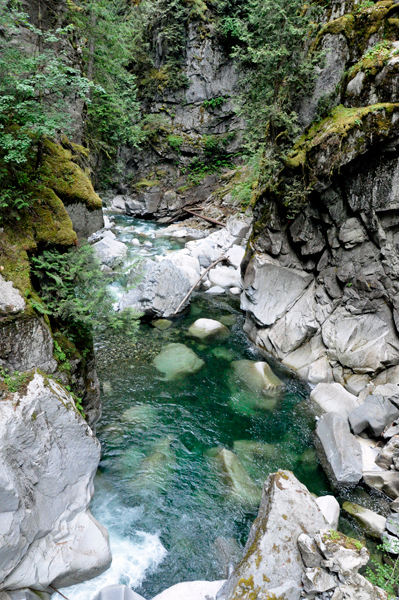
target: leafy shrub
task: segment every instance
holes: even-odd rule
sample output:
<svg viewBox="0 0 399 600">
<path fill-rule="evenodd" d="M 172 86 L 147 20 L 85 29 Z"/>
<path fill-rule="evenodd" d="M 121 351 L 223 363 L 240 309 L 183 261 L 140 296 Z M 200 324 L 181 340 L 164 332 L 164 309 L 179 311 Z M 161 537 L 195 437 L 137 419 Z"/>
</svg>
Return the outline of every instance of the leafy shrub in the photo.
<svg viewBox="0 0 399 600">
<path fill-rule="evenodd" d="M 393 559 L 389 556 L 389 552 L 393 551 L 396 555 L 399 551 L 399 542 L 389 542 L 376 547 L 383 552 L 383 557 L 388 562 L 385 564 L 381 564 L 374 560 L 371 560 L 372 566 L 367 568 L 365 575 L 373 584 L 385 590 L 388 594 L 388 598 L 396 598 L 399 590 L 399 557 Z"/>
<path fill-rule="evenodd" d="M 91 337 L 92 330 L 99 332 L 110 328 L 117 332 L 123 331 L 124 335 L 134 338 L 138 327 L 138 314 L 129 309 L 116 313 L 113 308 L 114 299 L 109 290 L 108 282 L 101 271 L 100 264 L 94 253 L 93 249 L 88 245 L 84 245 L 79 248 L 71 249 L 67 252 L 62 253 L 56 250 L 45 250 L 41 255 L 32 258 L 32 275 L 40 285 L 40 293 L 50 317 L 57 325 L 61 331 L 65 328 L 66 335 L 71 337 L 78 342 Z M 62 363 L 64 357 L 61 348 L 55 347 Z"/>
</svg>

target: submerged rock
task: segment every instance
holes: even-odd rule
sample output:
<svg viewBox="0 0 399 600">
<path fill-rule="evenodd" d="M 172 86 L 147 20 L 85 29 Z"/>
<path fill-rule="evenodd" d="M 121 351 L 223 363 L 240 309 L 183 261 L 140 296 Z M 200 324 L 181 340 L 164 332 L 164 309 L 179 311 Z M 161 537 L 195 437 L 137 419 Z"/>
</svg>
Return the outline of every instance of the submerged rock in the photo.
<svg viewBox="0 0 399 600">
<path fill-rule="evenodd" d="M 265 362 L 256 362 L 249 360 L 232 361 L 232 368 L 237 379 L 249 389 L 254 392 L 258 392 L 267 396 L 272 396 L 278 394 L 282 391 L 283 385 L 282 381 L 275 375 L 269 365 Z"/>
<path fill-rule="evenodd" d="M 223 339 L 229 336 L 230 332 L 227 327 L 218 321 L 211 319 L 204 318 L 200 318 L 193 323 L 188 330 L 188 335 L 194 337 L 204 340 L 211 338 L 215 339 Z"/>
<path fill-rule="evenodd" d="M 123 412 L 121 417 L 122 421 L 126 421 L 134 425 L 149 427 L 153 426 L 157 415 L 157 410 L 153 407 L 147 404 L 133 406 Z"/>
<path fill-rule="evenodd" d="M 279 590 L 280 596 L 274 596 L 299 599 L 302 586 L 302 575 L 305 570 L 297 543 L 299 536 L 305 532 L 313 534 L 326 526 L 326 521 L 313 497 L 303 485 L 289 471 L 280 471 L 271 475 L 265 483 L 258 515 L 251 529 L 245 549 L 243 559 L 217 595 L 217 600 L 249 600 L 253 598 L 266 598 L 282 586 L 288 586 L 290 595 L 284 595 L 284 590 Z"/>
<path fill-rule="evenodd" d="M 30 588 L 46 591 L 49 585 L 59 588 L 75 584 L 97 576 L 107 569 L 111 561 L 107 531 L 90 515 L 89 506 L 93 490 L 93 480 L 100 457 L 100 445 L 93 433 L 75 407 L 72 397 L 57 383 L 36 373 L 25 392 L 3 400 L 0 418 L 0 495 L 2 508 L 0 542 L 0 583 L 3 590 Z"/>
<path fill-rule="evenodd" d="M 237 456 L 232 452 L 224 448 L 220 448 L 212 450 L 207 453 L 215 463 L 225 483 L 233 495 L 237 497 L 245 504 L 255 506 L 259 503 L 261 496 L 261 491 L 252 480 Z"/>
<path fill-rule="evenodd" d="M 151 324 L 157 329 L 161 331 L 164 331 L 168 329 L 172 326 L 172 322 L 170 320 L 166 319 L 159 319 L 158 320 L 154 320 Z"/>
<path fill-rule="evenodd" d="M 140 495 L 146 495 L 165 490 L 168 486 L 174 472 L 176 458 L 171 448 L 171 444 L 173 440 L 172 436 L 168 436 L 162 439 L 154 445 L 152 453 L 140 462 L 135 473 L 130 475 L 133 477 L 129 484 L 129 490 Z"/>
<path fill-rule="evenodd" d="M 177 343 L 169 343 L 155 358 L 153 363 L 157 370 L 165 374 L 166 378 L 169 380 L 175 380 L 182 379 L 191 374 L 195 374 L 205 365 L 204 361 L 197 356 L 192 350 L 183 344 Z"/>
</svg>

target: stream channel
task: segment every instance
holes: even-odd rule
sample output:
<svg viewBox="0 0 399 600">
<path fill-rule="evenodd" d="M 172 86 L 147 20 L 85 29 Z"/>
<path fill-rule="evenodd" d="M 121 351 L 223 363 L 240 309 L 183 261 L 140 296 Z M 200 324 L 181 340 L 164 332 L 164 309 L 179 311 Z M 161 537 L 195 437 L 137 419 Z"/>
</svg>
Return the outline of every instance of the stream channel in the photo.
<svg viewBox="0 0 399 600">
<path fill-rule="evenodd" d="M 150 323 L 141 323 L 135 346 L 109 340 L 97 340 L 98 371 L 102 385 L 103 414 L 96 430 L 102 446 L 102 458 L 95 481 L 95 493 L 92 505 L 92 513 L 109 530 L 113 559 L 110 569 L 98 578 L 63 591 L 70 600 L 91 600 L 102 587 L 118 583 L 126 584 L 146 598 L 150 598 L 176 583 L 187 580 L 215 580 L 225 578 L 227 559 L 242 550 L 258 508 L 256 499 L 268 474 L 278 469 L 289 469 L 316 495 L 332 493 L 327 479 L 317 460 L 312 441 L 315 419 L 310 405 L 308 385 L 275 361 L 266 358 L 275 373 L 285 384 L 284 393 L 266 409 L 255 409 L 251 391 L 241 389 L 234 377 L 230 362 L 243 359 L 266 360 L 247 339 L 242 329 L 244 319 L 237 298 L 199 293 L 193 296 L 190 308 L 165 331 L 160 331 Z M 155 236 L 163 226 L 120 215 L 114 215 L 116 225 L 113 232 L 130 247 L 126 267 L 141 258 L 149 258 L 181 248 L 184 244 L 173 238 Z M 206 364 L 199 372 L 177 381 L 168 381 L 152 364 L 153 358 L 170 342 L 182 343 L 192 349 Z M 187 329 L 195 320 L 202 317 L 220 320 L 230 329 L 230 337 L 209 343 L 187 336 Z M 237 471 L 239 493 L 233 493 L 212 456 L 220 446 L 229 449 L 237 455 L 246 472 L 246 477 L 242 478 L 242 468 Z M 126 276 L 111 284 L 118 298 L 126 288 Z M 140 246 L 131 244 L 134 238 L 139 238 Z"/>
</svg>

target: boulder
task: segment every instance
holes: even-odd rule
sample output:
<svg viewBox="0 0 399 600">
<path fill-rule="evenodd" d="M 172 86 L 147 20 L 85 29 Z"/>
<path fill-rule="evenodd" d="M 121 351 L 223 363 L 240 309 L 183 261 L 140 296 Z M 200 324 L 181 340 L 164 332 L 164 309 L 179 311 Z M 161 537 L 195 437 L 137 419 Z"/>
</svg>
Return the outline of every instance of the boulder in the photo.
<svg viewBox="0 0 399 600">
<path fill-rule="evenodd" d="M 363 471 L 382 471 L 381 467 L 376 464 L 375 462 L 379 452 L 378 448 L 376 447 L 377 443 L 376 441 L 358 436 L 355 436 L 361 447 L 362 453 L 362 457 Z"/>
<path fill-rule="evenodd" d="M 154 327 L 160 331 L 164 331 L 168 329 L 172 326 L 172 322 L 170 320 L 164 319 L 159 319 L 152 321 L 153 328 Z"/>
<path fill-rule="evenodd" d="M 222 581 L 216 581 L 212 582 L 206 581 L 195 581 L 179 583 L 165 590 L 153 598 L 152 600 L 208 600 L 208 598 L 214 598 L 224 583 L 223 579 Z"/>
<path fill-rule="evenodd" d="M 229 292 L 234 295 L 240 295 L 242 290 L 238 287 L 233 287 L 229 289 Z"/>
<path fill-rule="evenodd" d="M 182 379 L 191 374 L 195 374 L 205 365 L 204 361 L 197 356 L 194 351 L 183 344 L 177 343 L 170 343 L 155 357 L 153 363 L 157 370 L 165 374 L 167 380 L 177 380 Z"/>
<path fill-rule="evenodd" d="M 320 458 L 326 469 L 327 475 L 334 486 L 355 486 L 360 480 L 362 476 L 362 454 L 360 445 L 350 431 L 347 421 L 338 413 L 327 413 L 321 417 L 317 424 L 316 435 L 321 445 L 318 445 L 317 450 L 322 449 Z"/>
<path fill-rule="evenodd" d="M 399 514 L 391 514 L 386 520 L 386 530 L 393 535 L 399 538 Z M 399 539 L 398 542 L 399 544 Z"/>
<path fill-rule="evenodd" d="M 233 245 L 226 253 L 227 258 L 228 258 L 231 265 L 235 267 L 238 270 L 240 266 L 245 254 L 245 250 L 246 249 L 241 246 L 237 245 Z"/>
<path fill-rule="evenodd" d="M 370 472 L 363 472 L 363 478 L 365 483 L 371 487 L 383 492 L 389 497 L 394 500 L 399 497 L 399 473 L 395 471 L 384 471 L 378 472 L 372 471 Z"/>
<path fill-rule="evenodd" d="M 303 586 L 306 593 L 311 594 L 316 594 L 326 592 L 335 588 L 337 584 L 336 580 L 325 570 L 320 567 L 314 567 L 312 568 L 307 568 L 302 577 Z"/>
<path fill-rule="evenodd" d="M 104 588 L 95 596 L 93 600 L 145 600 L 142 596 L 136 593 L 125 585 L 112 585 Z"/>
<path fill-rule="evenodd" d="M 304 292 L 314 277 L 305 272 L 280 266 L 277 261 L 266 255 L 255 254 L 247 267 L 243 284 L 244 292 L 241 297 L 241 308 L 249 313 L 254 320 L 261 326 L 271 326 L 288 311 Z"/>
<path fill-rule="evenodd" d="M 313 538 L 303 532 L 298 538 L 298 546 L 304 565 L 308 568 L 312 568 L 319 567 L 323 558 Z"/>
<path fill-rule="evenodd" d="M 13 285 L 12 281 L 6 281 L 0 274 L 0 314 L 14 314 L 23 311 L 25 308 L 25 301 L 22 297 L 19 291 Z"/>
<path fill-rule="evenodd" d="M 326 520 L 332 529 L 337 530 L 338 528 L 340 512 L 340 506 L 338 502 L 334 496 L 330 495 L 327 495 L 316 498 L 316 501 Z"/>
<path fill-rule="evenodd" d="M 125 244 L 108 236 L 107 236 L 92 245 L 97 256 L 102 264 L 112 268 L 123 262 L 126 257 L 128 248 Z"/>
<path fill-rule="evenodd" d="M 367 429 L 374 437 L 379 437 L 387 426 L 391 424 L 399 415 L 399 410 L 388 400 L 382 396 L 369 395 L 363 404 L 354 409 L 349 415 L 349 422 L 352 430 L 356 435 Z"/>
<path fill-rule="evenodd" d="M 135 494 L 142 496 L 147 496 L 156 493 L 164 492 L 168 486 L 173 476 L 175 468 L 176 458 L 171 446 L 173 440 L 171 435 L 159 440 L 152 448 L 152 452 L 138 463 L 138 452 L 136 455 L 136 448 L 128 449 L 125 454 L 125 481 L 129 476 L 131 479 L 128 484 L 129 492 Z"/>
<path fill-rule="evenodd" d="M 136 283 L 135 287 L 122 296 L 118 304 L 118 310 L 122 310 L 127 307 L 131 307 L 135 310 L 150 315 L 154 315 L 160 317 L 172 317 L 182 301 L 190 290 L 190 282 L 180 269 L 173 264 L 170 260 L 163 260 L 158 263 L 148 260 L 139 265 L 134 269 L 135 275 L 133 279 Z M 181 308 L 182 311 L 189 302 L 188 299 Z"/>
<path fill-rule="evenodd" d="M 353 217 L 344 222 L 341 226 L 338 234 L 339 240 L 343 243 L 345 248 L 349 249 L 365 241 L 366 237 L 364 229 L 361 224 L 357 218 Z"/>
<path fill-rule="evenodd" d="M 213 286 L 219 286 L 223 288 L 237 287 L 241 287 L 241 275 L 239 269 L 236 269 L 224 266 L 217 266 L 210 270 L 208 275 L 209 279 Z"/>
<path fill-rule="evenodd" d="M 122 195 L 117 195 L 112 201 L 111 206 L 113 210 L 122 211 L 120 212 L 125 212 L 126 208 L 126 197 Z"/>
<path fill-rule="evenodd" d="M 267 396 L 278 394 L 283 390 L 283 383 L 273 372 L 269 365 L 265 362 L 260 361 L 256 362 L 248 360 L 240 360 L 238 361 L 233 361 L 231 365 L 234 371 L 234 375 L 238 379 L 240 383 L 254 392 L 261 393 Z"/>
<path fill-rule="evenodd" d="M 202 340 L 213 339 L 223 339 L 229 336 L 230 332 L 227 327 L 218 321 L 211 319 L 204 318 L 200 318 L 193 323 L 188 330 L 188 335 L 194 337 L 198 338 Z"/>
<path fill-rule="evenodd" d="M 297 541 L 300 535 L 304 533 L 314 534 L 321 528 L 326 528 L 326 521 L 313 497 L 303 485 L 289 471 L 280 471 L 269 476 L 264 486 L 261 502 L 257 518 L 252 526 L 244 552 L 243 559 L 217 595 L 217 600 L 249 600 L 256 597 L 267 597 L 274 590 L 289 583 L 291 591 L 285 597 L 299 600 L 304 569 Z"/>
<path fill-rule="evenodd" d="M 380 539 L 385 529 L 387 519 L 384 517 L 372 511 L 357 504 L 348 501 L 343 503 L 342 507 L 345 512 L 353 517 L 364 529 L 368 536 Z"/>
<path fill-rule="evenodd" d="M 380 467 L 387 470 L 391 469 L 395 469 L 399 472 L 399 435 L 391 438 L 378 455 L 375 460 L 376 464 Z"/>
<path fill-rule="evenodd" d="M 219 449 L 209 451 L 208 455 L 212 460 L 221 474 L 224 481 L 233 496 L 236 496 L 240 501 L 248 506 L 258 506 L 261 496 L 261 491 L 252 480 L 238 458 L 236 454 L 224 448 L 217 448 Z"/>
<path fill-rule="evenodd" d="M 187 250 L 181 250 L 168 254 L 167 259 L 173 263 L 187 278 L 192 286 L 197 282 L 200 276 L 200 265 L 198 259 L 190 255 Z"/>
<path fill-rule="evenodd" d="M 345 418 L 347 418 L 351 412 L 361 404 L 357 397 L 349 393 L 341 384 L 336 382 L 332 383 L 318 383 L 311 393 L 310 398 L 319 405 L 323 412 L 327 413 L 334 412 L 339 414 Z"/>
<path fill-rule="evenodd" d="M 36 373 L 25 391 L 3 400 L 0 417 L 0 502 L 1 520 L 0 547 L 0 585 L 3 590 L 18 590 L 24 588 L 46 591 L 50 584 L 57 588 L 72 585 L 97 576 L 109 567 L 111 560 L 107 531 L 90 515 L 89 506 L 94 489 L 93 481 L 100 457 L 100 444 L 76 408 L 73 399 L 57 382 Z"/>
</svg>

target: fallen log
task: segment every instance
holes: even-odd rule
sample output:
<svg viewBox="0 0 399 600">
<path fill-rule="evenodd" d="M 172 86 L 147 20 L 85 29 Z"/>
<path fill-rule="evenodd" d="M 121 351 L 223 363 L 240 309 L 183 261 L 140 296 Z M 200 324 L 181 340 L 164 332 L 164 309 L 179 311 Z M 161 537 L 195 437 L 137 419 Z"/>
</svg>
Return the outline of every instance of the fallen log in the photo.
<svg viewBox="0 0 399 600">
<path fill-rule="evenodd" d="M 207 273 L 220 262 L 225 262 L 230 263 L 229 258 L 224 255 L 215 261 L 203 272 L 199 278 L 191 288 L 177 308 L 173 315 L 174 316 L 178 313 L 181 308 L 197 286 Z"/>
<path fill-rule="evenodd" d="M 216 225 L 224 227 L 226 226 L 225 224 L 221 222 L 216 220 L 209 217 L 204 216 L 196 213 L 185 208 L 183 208 L 184 211 L 194 216 L 202 219 Z"/>
</svg>

